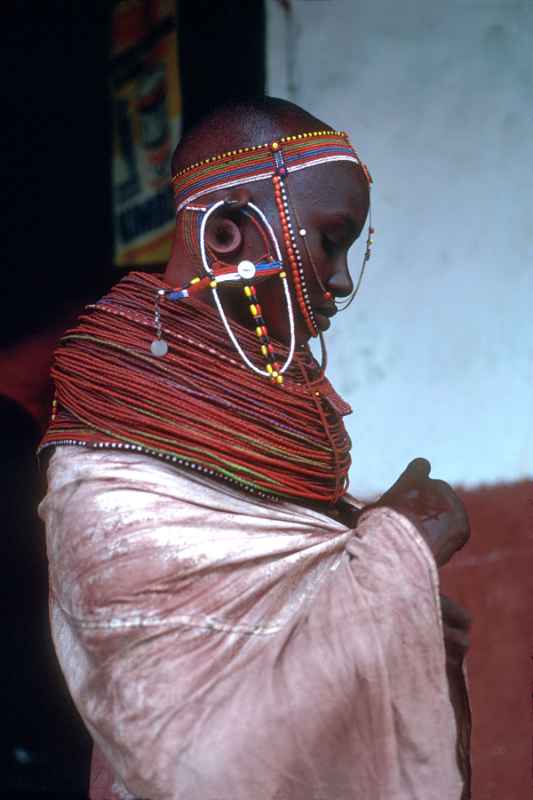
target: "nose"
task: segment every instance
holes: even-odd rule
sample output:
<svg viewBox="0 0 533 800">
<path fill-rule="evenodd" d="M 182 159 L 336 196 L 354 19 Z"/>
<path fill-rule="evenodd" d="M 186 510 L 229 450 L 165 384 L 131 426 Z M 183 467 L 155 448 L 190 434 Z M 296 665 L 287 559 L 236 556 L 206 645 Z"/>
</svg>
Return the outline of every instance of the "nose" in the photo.
<svg viewBox="0 0 533 800">
<path fill-rule="evenodd" d="M 336 266 L 334 271 L 329 278 L 327 282 L 327 288 L 334 297 L 346 297 L 350 295 L 353 289 L 353 283 L 349 272 L 347 260 L 343 258 Z"/>
</svg>

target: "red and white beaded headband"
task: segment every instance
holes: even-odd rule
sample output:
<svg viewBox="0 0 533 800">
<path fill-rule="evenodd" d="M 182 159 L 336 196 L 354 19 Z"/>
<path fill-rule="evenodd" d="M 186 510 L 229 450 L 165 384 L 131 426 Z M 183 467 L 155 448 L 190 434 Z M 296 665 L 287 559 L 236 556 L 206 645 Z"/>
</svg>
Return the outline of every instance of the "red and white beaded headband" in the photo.
<svg viewBox="0 0 533 800">
<path fill-rule="evenodd" d="M 270 179 L 276 175 L 283 176 L 309 167 L 336 161 L 347 161 L 361 165 L 370 184 L 371 178 L 366 167 L 358 156 L 344 132 L 326 130 L 287 136 L 270 143 L 237 149 L 211 157 L 191 165 L 177 172 L 172 179 L 177 212 L 183 209 L 186 205 L 207 193 L 251 182 Z"/>
</svg>

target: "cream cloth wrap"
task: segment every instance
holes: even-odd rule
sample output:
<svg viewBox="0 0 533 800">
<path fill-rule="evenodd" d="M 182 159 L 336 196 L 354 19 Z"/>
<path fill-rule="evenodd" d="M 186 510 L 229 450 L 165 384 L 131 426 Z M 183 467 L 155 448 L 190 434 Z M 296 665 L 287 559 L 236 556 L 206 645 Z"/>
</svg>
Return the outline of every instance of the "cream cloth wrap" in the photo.
<svg viewBox="0 0 533 800">
<path fill-rule="evenodd" d="M 55 450 L 49 466 L 49 490 L 39 509 L 46 524 L 50 577 L 50 614 L 55 647 L 71 693 L 83 719 L 114 773 L 114 785 L 105 798 L 137 797 L 164 800 L 459 800 L 462 784 L 455 758 L 456 727 L 447 687 L 437 573 L 432 555 L 411 523 L 389 508 L 364 513 L 355 532 L 319 513 L 288 503 L 267 503 L 139 454 L 61 446 Z"/>
</svg>

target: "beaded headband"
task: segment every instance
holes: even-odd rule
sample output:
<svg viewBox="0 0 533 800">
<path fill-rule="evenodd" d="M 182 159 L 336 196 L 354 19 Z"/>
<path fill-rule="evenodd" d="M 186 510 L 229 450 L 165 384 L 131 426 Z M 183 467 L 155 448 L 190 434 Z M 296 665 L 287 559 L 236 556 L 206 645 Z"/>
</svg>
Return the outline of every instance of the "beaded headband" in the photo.
<svg viewBox="0 0 533 800">
<path fill-rule="evenodd" d="M 370 184 L 371 177 L 349 141 L 346 133 L 339 131 L 318 131 L 283 137 L 271 143 L 241 148 L 211 157 L 191 165 L 177 172 L 172 178 L 177 212 L 181 211 L 187 204 L 208 193 L 218 190 L 256 181 L 271 179 L 276 175 L 283 177 L 289 174 L 308 167 L 336 161 L 347 161 L 361 165 Z"/>
</svg>

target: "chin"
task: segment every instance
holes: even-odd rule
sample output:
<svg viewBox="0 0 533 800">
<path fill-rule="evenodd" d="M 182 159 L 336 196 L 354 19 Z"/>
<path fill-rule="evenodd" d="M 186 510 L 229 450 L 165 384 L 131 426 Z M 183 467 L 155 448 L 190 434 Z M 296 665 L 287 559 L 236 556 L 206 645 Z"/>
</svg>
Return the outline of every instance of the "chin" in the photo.
<svg viewBox="0 0 533 800">
<path fill-rule="evenodd" d="M 325 315 L 315 312 L 314 314 L 317 327 L 320 332 L 324 332 L 330 328 L 331 324 L 331 319 Z"/>
</svg>

